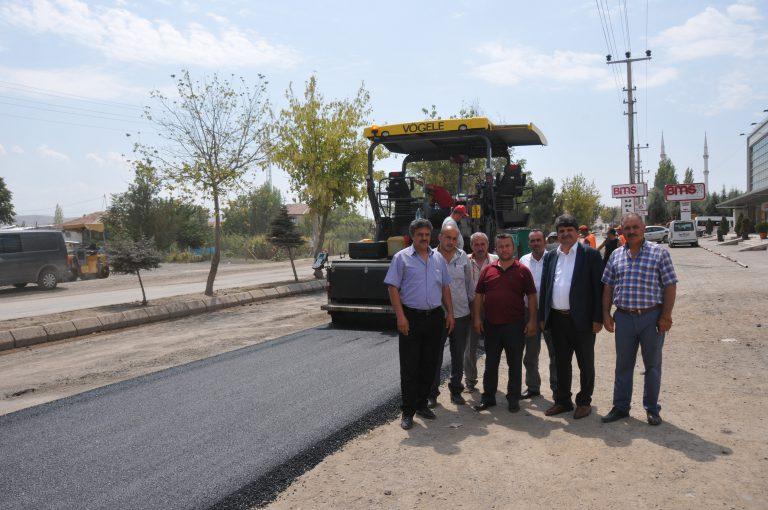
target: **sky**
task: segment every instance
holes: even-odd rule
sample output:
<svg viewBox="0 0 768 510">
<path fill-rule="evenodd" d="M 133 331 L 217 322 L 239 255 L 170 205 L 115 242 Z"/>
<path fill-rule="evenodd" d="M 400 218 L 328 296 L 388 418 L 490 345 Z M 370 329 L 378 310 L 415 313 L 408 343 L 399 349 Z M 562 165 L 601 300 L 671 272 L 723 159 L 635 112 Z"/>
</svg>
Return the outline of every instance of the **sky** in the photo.
<svg viewBox="0 0 768 510">
<path fill-rule="evenodd" d="M 284 91 L 292 82 L 299 91 L 313 73 L 326 99 L 352 97 L 363 82 L 370 92 L 373 124 L 422 120 L 421 108 L 434 105 L 443 116 L 455 115 L 463 105 L 474 104 L 494 123 L 534 123 L 546 136 L 549 146 L 517 148 L 515 156 L 525 158 L 534 179 L 553 178 L 557 183 L 579 172 L 595 182 L 606 205 L 619 205 L 610 195 L 610 185 L 628 182 L 625 65 L 605 65 L 605 54 L 641 56 L 650 48 L 653 59 L 632 65 L 636 97 L 636 142 L 650 147 L 640 151 L 644 169 L 656 172 L 663 130 L 667 154 L 682 175 L 691 166 L 697 181 L 702 181 L 704 132 L 709 142 L 710 188 L 746 188 L 746 137 L 755 122 L 765 119 L 768 101 L 768 1 L 587 0 L 534 2 L 475 0 L 401 2 L 283 1 L 167 1 L 0 0 L 0 173 L 13 193 L 16 214 L 52 214 L 59 203 L 67 218 L 102 209 L 111 194 L 125 191 L 133 176 L 129 165 L 134 141 L 154 142 L 157 128 L 142 119 L 142 107 L 152 104 L 150 90 L 173 91 L 173 74 L 188 68 L 194 76 L 234 74 L 253 81 L 259 73 L 268 77 L 268 96 L 276 110 L 285 104 Z M 272 181 L 291 199 L 287 175 L 275 168 Z M 249 180 L 263 184 L 267 174 L 256 169 Z M 397 170 L 397 162 L 380 161 L 379 169 Z"/>
</svg>

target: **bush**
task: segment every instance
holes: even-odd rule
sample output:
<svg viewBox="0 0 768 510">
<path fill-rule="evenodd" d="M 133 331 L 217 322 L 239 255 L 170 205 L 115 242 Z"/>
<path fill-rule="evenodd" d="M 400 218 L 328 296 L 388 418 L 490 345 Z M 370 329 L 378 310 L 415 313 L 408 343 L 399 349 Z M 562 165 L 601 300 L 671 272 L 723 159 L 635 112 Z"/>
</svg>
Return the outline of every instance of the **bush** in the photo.
<svg viewBox="0 0 768 510">
<path fill-rule="evenodd" d="M 742 239 L 746 240 L 749 239 L 749 235 L 751 232 L 751 222 L 749 218 L 744 218 L 741 225 L 741 235 Z"/>
<path fill-rule="evenodd" d="M 729 222 L 725 216 L 723 216 L 720 221 L 720 224 L 717 231 L 719 235 L 724 236 L 728 234 L 730 230 Z"/>
<path fill-rule="evenodd" d="M 710 219 L 708 219 L 706 223 L 705 230 L 707 234 L 707 235 L 711 235 L 714 229 L 714 222 Z"/>
</svg>

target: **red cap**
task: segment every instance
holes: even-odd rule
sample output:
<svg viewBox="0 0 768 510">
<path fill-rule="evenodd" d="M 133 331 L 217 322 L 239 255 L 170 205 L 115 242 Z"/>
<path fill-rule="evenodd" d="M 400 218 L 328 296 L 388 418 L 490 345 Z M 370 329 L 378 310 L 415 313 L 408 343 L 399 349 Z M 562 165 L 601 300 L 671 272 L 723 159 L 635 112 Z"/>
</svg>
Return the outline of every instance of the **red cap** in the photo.
<svg viewBox="0 0 768 510">
<path fill-rule="evenodd" d="M 587 231 L 589 230 L 587 226 L 585 225 L 581 225 L 579 228 L 580 231 Z"/>
<path fill-rule="evenodd" d="M 468 214 L 465 206 L 463 205 L 458 205 L 453 209 L 453 213 L 457 213 L 462 215 L 463 216 L 468 216 Z"/>
</svg>

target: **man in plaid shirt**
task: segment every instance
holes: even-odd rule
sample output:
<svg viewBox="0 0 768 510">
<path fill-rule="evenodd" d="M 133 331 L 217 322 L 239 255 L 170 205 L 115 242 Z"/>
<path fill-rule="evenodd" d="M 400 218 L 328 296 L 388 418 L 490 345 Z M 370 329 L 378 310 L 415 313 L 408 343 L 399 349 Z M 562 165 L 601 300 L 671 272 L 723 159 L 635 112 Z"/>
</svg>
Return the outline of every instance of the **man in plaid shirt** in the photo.
<svg viewBox="0 0 768 510">
<path fill-rule="evenodd" d="M 613 401 L 613 409 L 601 420 L 605 423 L 614 422 L 629 415 L 632 392 L 632 381 L 638 346 L 641 350 L 645 371 L 643 404 L 647 414 L 647 420 L 650 425 L 659 425 L 662 421 L 659 413 L 658 396 L 660 391 L 662 356 L 662 350 L 665 334 L 672 326 L 672 310 L 675 302 L 677 277 L 668 251 L 657 244 L 648 242 L 644 237 L 645 225 L 642 217 L 635 213 L 627 213 L 621 221 L 627 243 L 614 251 L 607 263 L 602 278 L 604 284 L 603 297 L 603 322 L 607 331 L 615 332 L 616 362 Z M 616 313 L 612 318 L 611 311 L 612 305 L 616 305 Z"/>
</svg>

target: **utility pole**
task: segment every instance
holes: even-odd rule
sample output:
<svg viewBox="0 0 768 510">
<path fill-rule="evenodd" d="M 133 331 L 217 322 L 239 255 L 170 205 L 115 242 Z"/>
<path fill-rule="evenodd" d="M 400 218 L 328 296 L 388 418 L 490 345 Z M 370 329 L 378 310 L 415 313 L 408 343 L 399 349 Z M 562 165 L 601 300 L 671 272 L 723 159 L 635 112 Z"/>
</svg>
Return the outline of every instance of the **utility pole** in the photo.
<svg viewBox="0 0 768 510">
<path fill-rule="evenodd" d="M 627 63 L 627 87 L 623 89 L 627 94 L 627 100 L 625 100 L 628 110 L 625 114 L 628 120 L 628 142 L 629 164 L 629 173 L 630 183 L 635 183 L 635 169 L 634 138 L 634 104 L 636 100 L 633 97 L 634 88 L 632 84 L 632 62 L 651 60 L 651 50 L 645 50 L 646 57 L 636 58 L 631 58 L 631 52 L 625 52 L 625 60 L 613 61 L 611 55 L 606 55 L 606 64 L 618 64 Z"/>
<path fill-rule="evenodd" d="M 645 182 L 644 177 L 645 173 L 642 169 L 640 153 L 640 149 L 648 149 L 649 145 L 642 146 L 638 143 L 635 147 L 636 153 L 636 182 L 640 183 Z"/>
</svg>

